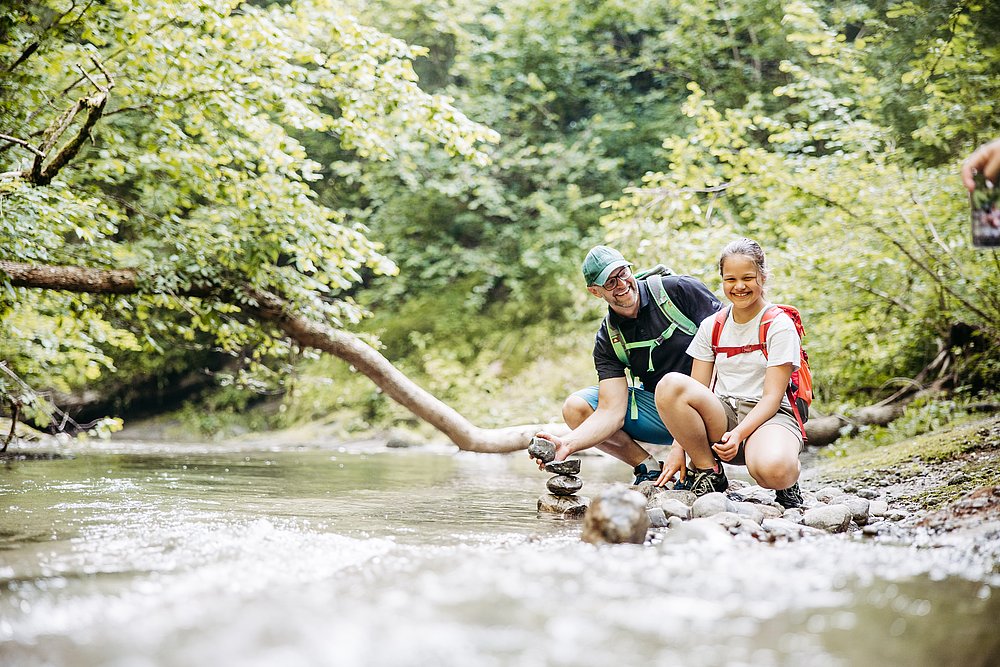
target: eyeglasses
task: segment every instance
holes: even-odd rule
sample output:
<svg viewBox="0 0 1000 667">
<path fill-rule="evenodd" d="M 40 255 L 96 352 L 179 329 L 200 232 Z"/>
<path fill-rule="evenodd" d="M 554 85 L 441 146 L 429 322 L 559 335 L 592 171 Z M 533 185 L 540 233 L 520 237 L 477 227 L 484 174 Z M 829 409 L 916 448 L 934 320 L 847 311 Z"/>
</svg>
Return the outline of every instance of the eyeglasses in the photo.
<svg viewBox="0 0 1000 667">
<path fill-rule="evenodd" d="M 616 274 L 609 277 L 607 281 L 603 284 L 603 288 L 608 291 L 612 290 L 617 286 L 618 282 L 626 283 L 632 276 L 629 266 L 624 266 L 621 271 Z"/>
</svg>

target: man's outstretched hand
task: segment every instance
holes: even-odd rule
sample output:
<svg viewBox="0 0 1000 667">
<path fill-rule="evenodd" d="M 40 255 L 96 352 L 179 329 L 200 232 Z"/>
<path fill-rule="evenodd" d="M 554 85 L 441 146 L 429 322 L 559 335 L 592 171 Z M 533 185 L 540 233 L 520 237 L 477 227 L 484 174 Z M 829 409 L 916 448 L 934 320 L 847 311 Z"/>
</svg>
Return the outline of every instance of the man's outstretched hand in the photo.
<svg viewBox="0 0 1000 667">
<path fill-rule="evenodd" d="M 535 437 L 547 440 L 555 445 L 555 455 L 554 462 L 564 461 L 569 456 L 573 453 L 568 444 L 561 438 L 545 431 L 536 433 Z M 540 470 L 544 470 L 545 463 L 531 457 L 537 464 Z M 529 452 L 529 457 L 531 456 Z"/>
</svg>

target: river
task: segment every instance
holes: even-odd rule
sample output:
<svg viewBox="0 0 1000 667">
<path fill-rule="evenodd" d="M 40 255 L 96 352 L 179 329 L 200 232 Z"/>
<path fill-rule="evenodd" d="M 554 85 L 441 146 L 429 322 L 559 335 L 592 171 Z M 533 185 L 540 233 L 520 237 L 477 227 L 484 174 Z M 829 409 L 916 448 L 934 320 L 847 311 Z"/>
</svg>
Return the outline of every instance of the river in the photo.
<svg viewBox="0 0 1000 667">
<path fill-rule="evenodd" d="M 114 441 L 62 447 L 70 456 L 13 458 L 0 462 L 0 666 L 213 667 L 272 665 L 404 666 L 809 665 L 1000 665 L 1000 572 L 995 549 L 882 542 L 842 534 L 775 546 L 746 541 L 596 547 L 579 542 L 580 522 L 538 518 L 534 506 L 546 479 L 523 454 L 504 456 L 465 453 L 431 447 L 391 450 L 383 448 L 222 446 Z M 582 496 L 629 477 L 623 466 L 604 457 L 584 458 Z"/>
</svg>

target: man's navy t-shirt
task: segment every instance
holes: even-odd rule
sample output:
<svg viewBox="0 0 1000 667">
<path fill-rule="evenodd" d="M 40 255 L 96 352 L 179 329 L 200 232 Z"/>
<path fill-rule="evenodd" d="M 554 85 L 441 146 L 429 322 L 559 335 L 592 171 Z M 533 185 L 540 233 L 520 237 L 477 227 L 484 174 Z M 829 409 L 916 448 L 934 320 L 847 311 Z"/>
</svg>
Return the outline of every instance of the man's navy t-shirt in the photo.
<svg viewBox="0 0 1000 667">
<path fill-rule="evenodd" d="M 649 391 L 653 391 L 661 378 L 669 372 L 690 374 L 692 358 L 685 353 L 693 337 L 676 328 L 670 337 L 652 349 L 653 371 L 649 371 L 649 347 L 634 348 L 628 351 L 629 365 L 634 377 Z M 707 317 L 714 315 L 723 305 L 699 280 L 688 276 L 652 276 L 648 280 L 660 280 L 673 303 L 697 326 Z M 609 308 L 610 320 L 629 344 L 656 338 L 670 326 L 671 322 L 652 299 L 645 280 L 637 280 L 641 306 L 635 319 L 624 318 Z M 593 356 L 599 380 L 625 377 L 625 365 L 617 358 L 603 320 L 596 336 Z"/>
</svg>

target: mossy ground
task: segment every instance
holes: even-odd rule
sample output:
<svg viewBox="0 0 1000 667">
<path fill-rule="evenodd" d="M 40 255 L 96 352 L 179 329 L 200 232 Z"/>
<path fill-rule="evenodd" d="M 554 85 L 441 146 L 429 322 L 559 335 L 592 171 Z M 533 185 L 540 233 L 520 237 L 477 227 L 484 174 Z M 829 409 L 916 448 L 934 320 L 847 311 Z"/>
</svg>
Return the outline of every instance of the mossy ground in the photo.
<svg viewBox="0 0 1000 667">
<path fill-rule="evenodd" d="M 803 480 L 811 486 L 829 484 L 880 488 L 890 500 L 915 511 L 934 510 L 955 501 L 967 493 L 980 487 L 1000 485 L 1000 413 L 953 425 L 936 431 L 894 443 L 871 447 L 861 443 L 837 449 L 835 453 L 821 453 L 814 458 L 803 475 Z"/>
</svg>

